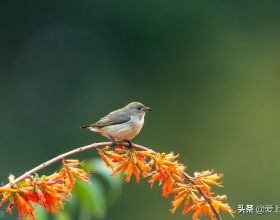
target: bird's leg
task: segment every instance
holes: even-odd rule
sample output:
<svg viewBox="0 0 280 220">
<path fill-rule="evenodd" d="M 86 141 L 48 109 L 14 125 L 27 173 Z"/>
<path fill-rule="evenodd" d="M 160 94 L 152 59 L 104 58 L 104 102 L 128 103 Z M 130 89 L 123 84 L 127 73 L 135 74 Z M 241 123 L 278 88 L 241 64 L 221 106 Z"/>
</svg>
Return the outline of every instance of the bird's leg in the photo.
<svg viewBox="0 0 280 220">
<path fill-rule="evenodd" d="M 129 144 L 127 147 L 130 149 L 132 148 L 133 143 L 129 140 L 125 140 L 123 141 Z"/>
<path fill-rule="evenodd" d="M 112 147 L 116 146 L 117 148 L 118 146 L 118 145 L 115 139 L 110 136 L 110 138 L 112 142 L 113 146 Z"/>
</svg>

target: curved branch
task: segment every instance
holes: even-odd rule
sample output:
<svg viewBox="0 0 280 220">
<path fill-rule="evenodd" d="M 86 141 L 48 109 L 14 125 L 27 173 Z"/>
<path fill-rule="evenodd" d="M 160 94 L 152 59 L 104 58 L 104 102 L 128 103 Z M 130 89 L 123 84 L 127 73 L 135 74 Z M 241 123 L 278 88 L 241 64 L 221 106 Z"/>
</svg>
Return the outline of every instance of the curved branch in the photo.
<svg viewBox="0 0 280 220">
<path fill-rule="evenodd" d="M 92 149 L 95 149 L 99 147 L 109 146 L 113 146 L 113 142 L 101 142 L 99 143 L 95 143 L 78 148 L 62 154 L 57 156 L 52 159 L 45 162 L 26 172 L 9 183 L 2 187 L 0 187 L 0 189 L 3 188 L 8 187 L 12 187 L 19 182 L 29 177 L 33 174 L 45 168 L 46 167 L 51 165 L 66 158 L 78 153 Z M 207 202 L 211 208 L 215 215 L 218 220 L 222 220 L 219 214 L 213 205 L 211 200 L 200 187 L 196 186 L 195 182 L 193 177 L 189 176 L 188 174 L 184 172 L 183 174 L 186 179 L 194 186 L 195 186 L 201 195 Z M 145 151 L 149 151 L 153 153 L 153 154 L 157 154 L 156 153 L 155 151 L 151 149 L 137 144 L 132 144 L 132 148 Z M 118 145 L 123 146 L 128 146 L 128 143 L 121 143 Z"/>
</svg>

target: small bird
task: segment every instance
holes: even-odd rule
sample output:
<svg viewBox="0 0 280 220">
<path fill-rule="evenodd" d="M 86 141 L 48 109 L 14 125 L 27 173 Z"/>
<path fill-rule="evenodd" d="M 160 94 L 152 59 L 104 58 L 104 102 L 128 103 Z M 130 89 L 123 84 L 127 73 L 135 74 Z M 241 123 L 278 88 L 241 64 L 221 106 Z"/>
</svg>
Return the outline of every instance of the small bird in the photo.
<svg viewBox="0 0 280 220">
<path fill-rule="evenodd" d="M 81 126 L 81 128 L 86 128 L 92 131 L 97 132 L 104 136 L 108 138 L 112 141 L 113 145 L 117 145 L 117 141 L 124 141 L 128 143 L 131 148 L 132 144 L 131 140 L 137 135 L 138 135 L 142 128 L 144 123 L 144 117 L 147 112 L 152 110 L 151 108 L 147 107 L 142 104 L 138 102 L 131 102 L 126 106 L 120 109 L 114 111 L 102 118 L 97 122 L 93 124 L 89 125 Z"/>
</svg>

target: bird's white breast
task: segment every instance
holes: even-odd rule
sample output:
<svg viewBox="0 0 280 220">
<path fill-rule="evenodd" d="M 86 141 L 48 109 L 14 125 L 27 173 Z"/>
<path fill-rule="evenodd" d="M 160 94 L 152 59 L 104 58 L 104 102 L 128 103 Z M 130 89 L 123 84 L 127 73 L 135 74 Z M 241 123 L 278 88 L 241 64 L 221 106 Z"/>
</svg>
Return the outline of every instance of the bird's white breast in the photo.
<svg viewBox="0 0 280 220">
<path fill-rule="evenodd" d="M 139 120 L 139 117 L 135 116 L 131 116 L 131 119 L 127 122 L 120 124 L 112 125 L 101 128 L 100 127 L 98 132 L 107 137 L 111 137 L 115 139 L 116 140 L 130 140 L 134 138 L 141 130 L 143 126 L 144 122 L 144 117 L 141 117 Z"/>
</svg>

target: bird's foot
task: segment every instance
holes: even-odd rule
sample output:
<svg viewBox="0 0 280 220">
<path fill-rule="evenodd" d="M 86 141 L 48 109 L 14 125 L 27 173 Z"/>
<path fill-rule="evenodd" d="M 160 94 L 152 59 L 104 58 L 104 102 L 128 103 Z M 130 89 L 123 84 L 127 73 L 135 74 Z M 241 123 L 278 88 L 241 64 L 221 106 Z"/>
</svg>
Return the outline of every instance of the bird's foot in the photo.
<svg viewBox="0 0 280 220">
<path fill-rule="evenodd" d="M 110 138 L 112 142 L 112 147 L 118 147 L 118 144 L 116 140 L 114 140 L 111 136 Z"/>
<path fill-rule="evenodd" d="M 126 146 L 130 149 L 132 149 L 132 147 L 133 143 L 129 140 L 124 140 L 124 142 L 128 143 L 128 146 Z"/>
</svg>

